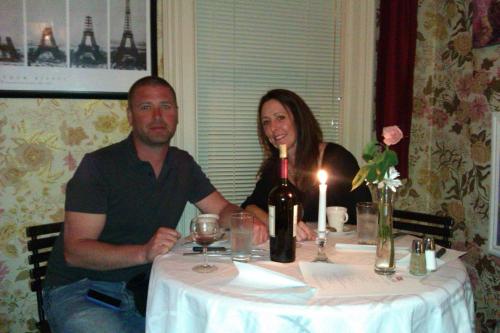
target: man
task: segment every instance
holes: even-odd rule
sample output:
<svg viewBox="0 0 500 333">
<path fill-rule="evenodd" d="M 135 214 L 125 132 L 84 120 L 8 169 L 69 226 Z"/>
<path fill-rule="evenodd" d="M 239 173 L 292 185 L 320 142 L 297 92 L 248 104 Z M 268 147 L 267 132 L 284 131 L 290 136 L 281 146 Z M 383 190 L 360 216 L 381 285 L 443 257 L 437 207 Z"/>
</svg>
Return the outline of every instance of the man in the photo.
<svg viewBox="0 0 500 333">
<path fill-rule="evenodd" d="M 129 90 L 127 117 L 133 131 L 128 138 L 120 142 L 86 155 L 68 184 L 66 194 L 64 231 L 56 242 L 49 262 L 44 292 L 44 304 L 52 332 L 143 332 L 145 328 L 144 317 L 138 313 L 131 292 L 126 289 L 126 283 L 139 274 L 148 273 L 154 258 L 171 250 L 181 235 L 175 229 L 187 201 L 194 203 L 202 212 L 220 214 L 222 226 L 229 226 L 229 214 L 241 209 L 228 202 L 212 185 L 199 166 L 188 153 L 170 145 L 170 141 L 175 133 L 178 120 L 178 110 L 175 92 L 168 82 L 158 77 L 146 77 L 135 82 Z M 91 289 L 122 301 L 118 310 L 96 304 L 87 298 L 87 293 Z M 258 220 L 254 227 L 254 242 L 259 243 L 267 240 L 267 227 Z"/>
</svg>

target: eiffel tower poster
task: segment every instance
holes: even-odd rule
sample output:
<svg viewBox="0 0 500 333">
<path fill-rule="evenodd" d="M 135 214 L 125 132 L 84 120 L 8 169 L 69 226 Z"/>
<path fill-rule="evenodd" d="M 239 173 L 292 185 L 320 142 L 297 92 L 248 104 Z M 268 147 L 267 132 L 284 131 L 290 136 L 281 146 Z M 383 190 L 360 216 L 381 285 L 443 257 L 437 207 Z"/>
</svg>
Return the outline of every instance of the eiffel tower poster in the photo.
<svg viewBox="0 0 500 333">
<path fill-rule="evenodd" d="M 111 19 L 111 68 L 115 69 L 130 70 L 146 70 L 146 31 L 147 25 L 146 14 L 144 10 L 143 1 L 137 0 L 111 0 L 111 11 L 110 15 Z"/>
<path fill-rule="evenodd" d="M 122 99 L 126 97 L 128 89 L 137 79 L 149 75 L 157 75 L 157 16 L 158 0 L 0 0 L 0 97 L 42 97 Z"/>
<path fill-rule="evenodd" d="M 23 26 L 22 21 L 18 19 L 15 15 L 10 14 L 7 9 L 9 9 L 18 15 L 22 15 L 22 2 L 15 0 L 2 0 L 0 3 L 0 64 L 8 66 L 19 66 L 23 65 L 24 59 L 23 34 Z"/>
<path fill-rule="evenodd" d="M 85 1 L 73 1 L 69 2 L 70 46 L 70 67 L 75 68 L 93 68 L 106 69 L 108 66 L 108 48 L 107 5 L 105 1 L 99 0 L 87 0 Z"/>
<path fill-rule="evenodd" d="M 66 51 L 66 14 L 65 7 L 66 5 L 64 0 L 53 0 L 49 1 L 45 0 L 35 1 L 26 1 L 27 15 L 28 59 L 28 66 L 53 67 L 66 67 L 67 62 Z"/>
</svg>

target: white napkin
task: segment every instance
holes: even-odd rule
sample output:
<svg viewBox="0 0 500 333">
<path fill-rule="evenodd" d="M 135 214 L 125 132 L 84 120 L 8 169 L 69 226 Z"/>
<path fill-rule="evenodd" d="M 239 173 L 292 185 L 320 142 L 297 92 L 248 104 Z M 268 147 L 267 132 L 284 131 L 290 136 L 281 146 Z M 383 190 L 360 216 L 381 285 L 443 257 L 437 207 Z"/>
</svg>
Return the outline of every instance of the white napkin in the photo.
<svg viewBox="0 0 500 333">
<path fill-rule="evenodd" d="M 432 288 L 419 283 L 415 283 L 412 278 L 396 274 L 392 276 L 385 276 L 376 274 L 373 269 L 372 265 L 329 264 L 324 263 L 306 262 L 302 261 L 298 263 L 305 280 L 308 284 L 317 288 L 317 292 L 316 297 L 354 297 L 367 296 L 390 295 L 399 295 L 412 294 L 429 290 Z"/>
<path fill-rule="evenodd" d="M 316 289 L 309 286 L 303 282 L 293 277 L 251 264 L 234 262 L 239 274 L 227 284 L 218 288 L 222 291 L 237 295 L 238 297 L 247 298 L 247 297 L 265 299 L 270 302 L 278 302 L 292 304 L 306 304 L 310 298 L 314 296 Z"/>
<path fill-rule="evenodd" d="M 255 289 L 265 290 L 300 287 L 307 287 L 307 285 L 303 282 L 290 276 L 248 263 L 235 262 L 234 263 L 238 271 L 237 277 L 230 281 L 229 285 L 241 287 L 243 288 L 257 290 Z"/>
</svg>

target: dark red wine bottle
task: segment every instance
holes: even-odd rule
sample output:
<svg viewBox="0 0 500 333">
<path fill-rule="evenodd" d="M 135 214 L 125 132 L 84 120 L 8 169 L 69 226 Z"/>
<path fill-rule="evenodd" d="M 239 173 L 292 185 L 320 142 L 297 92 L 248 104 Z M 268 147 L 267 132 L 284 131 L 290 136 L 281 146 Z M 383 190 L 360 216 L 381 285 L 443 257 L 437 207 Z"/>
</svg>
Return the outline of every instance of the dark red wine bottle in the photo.
<svg viewBox="0 0 500 333">
<path fill-rule="evenodd" d="M 287 150 L 286 145 L 279 145 L 280 157 L 280 184 L 273 188 L 270 193 L 268 199 L 268 213 L 270 244 L 270 259 L 273 261 L 286 263 L 295 261 L 296 253 L 296 231 L 300 205 L 297 194 L 292 185 L 288 183 L 288 169 Z"/>
</svg>

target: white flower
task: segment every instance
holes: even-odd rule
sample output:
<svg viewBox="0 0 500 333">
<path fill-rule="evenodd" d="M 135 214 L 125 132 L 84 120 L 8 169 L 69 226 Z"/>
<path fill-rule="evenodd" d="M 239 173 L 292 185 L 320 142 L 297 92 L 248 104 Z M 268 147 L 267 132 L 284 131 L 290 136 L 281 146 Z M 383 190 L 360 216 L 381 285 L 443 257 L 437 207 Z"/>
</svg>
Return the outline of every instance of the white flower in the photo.
<svg viewBox="0 0 500 333">
<path fill-rule="evenodd" d="M 400 175 L 400 173 L 394 168 L 396 167 L 391 166 L 386 173 L 383 180 L 382 181 L 378 183 L 378 188 L 383 188 L 384 186 L 385 185 L 389 187 L 393 192 L 396 192 L 396 188 L 402 185 L 402 182 L 398 179 L 397 179 Z"/>
</svg>

